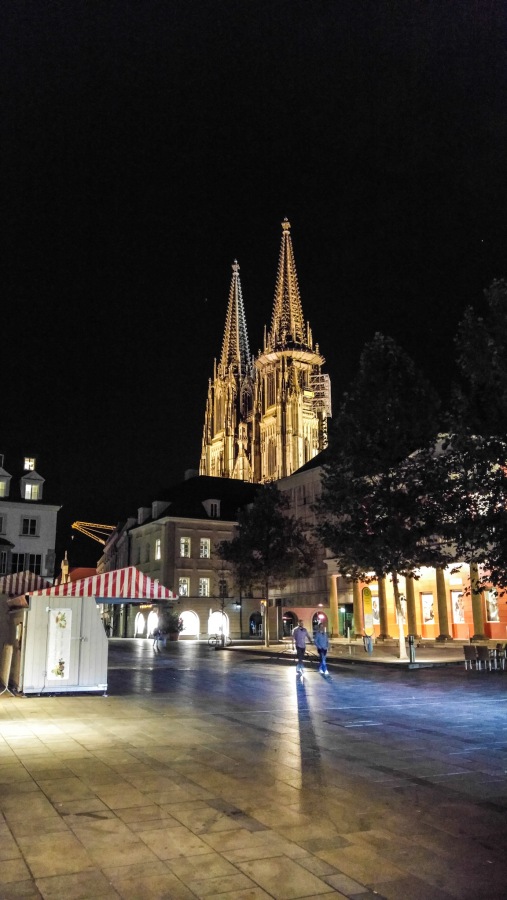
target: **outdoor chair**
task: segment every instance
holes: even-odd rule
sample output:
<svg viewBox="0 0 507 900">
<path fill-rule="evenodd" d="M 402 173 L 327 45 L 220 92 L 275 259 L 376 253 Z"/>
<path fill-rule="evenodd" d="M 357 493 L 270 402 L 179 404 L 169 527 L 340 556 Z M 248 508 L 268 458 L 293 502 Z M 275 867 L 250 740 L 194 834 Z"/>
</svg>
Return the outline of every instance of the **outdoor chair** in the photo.
<svg viewBox="0 0 507 900">
<path fill-rule="evenodd" d="M 464 645 L 463 648 L 465 660 L 465 669 L 469 669 L 478 668 L 477 651 L 476 646 L 472 645 Z"/>
<path fill-rule="evenodd" d="M 505 669 L 506 659 L 506 652 L 505 647 L 501 644 L 497 644 L 494 652 L 495 656 L 494 655 L 495 660 L 496 668 L 503 670 Z"/>
<path fill-rule="evenodd" d="M 491 653 L 488 647 L 484 645 L 480 645 L 476 647 L 477 653 L 477 667 L 482 670 L 483 664 L 485 669 L 489 669 L 490 672 L 492 668 L 492 658 Z"/>
</svg>

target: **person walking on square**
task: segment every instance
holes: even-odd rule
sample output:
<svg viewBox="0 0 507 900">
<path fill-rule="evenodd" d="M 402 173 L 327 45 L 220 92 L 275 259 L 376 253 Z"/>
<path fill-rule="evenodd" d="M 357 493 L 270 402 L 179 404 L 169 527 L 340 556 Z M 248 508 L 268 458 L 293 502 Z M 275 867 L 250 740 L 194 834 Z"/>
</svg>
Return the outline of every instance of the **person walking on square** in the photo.
<svg viewBox="0 0 507 900">
<path fill-rule="evenodd" d="M 327 656 L 329 645 L 329 640 L 324 625 L 320 624 L 314 640 L 315 645 L 319 654 L 320 658 L 319 672 L 326 676 L 328 675 L 327 662 Z"/>
<path fill-rule="evenodd" d="M 299 619 L 297 627 L 292 632 L 293 649 L 295 646 L 297 658 L 296 673 L 302 677 L 304 673 L 304 667 L 303 663 L 306 649 L 307 642 L 312 643 L 310 635 L 305 627 L 302 619 Z"/>
</svg>

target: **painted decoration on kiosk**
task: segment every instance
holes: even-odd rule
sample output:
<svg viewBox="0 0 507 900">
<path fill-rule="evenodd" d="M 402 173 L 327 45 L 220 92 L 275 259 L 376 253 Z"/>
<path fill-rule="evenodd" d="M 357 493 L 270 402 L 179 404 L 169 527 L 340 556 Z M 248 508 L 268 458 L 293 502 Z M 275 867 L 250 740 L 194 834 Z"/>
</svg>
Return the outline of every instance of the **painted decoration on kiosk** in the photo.
<svg viewBox="0 0 507 900">
<path fill-rule="evenodd" d="M 69 679 L 71 638 L 72 609 L 49 609 L 48 650 L 48 659 L 47 663 L 48 677 L 52 679 L 65 680 Z"/>
<path fill-rule="evenodd" d="M 364 587 L 362 591 L 364 624 L 364 631 L 367 636 L 372 636 L 374 633 L 374 624 L 372 600 L 372 594 L 369 587 Z"/>
</svg>

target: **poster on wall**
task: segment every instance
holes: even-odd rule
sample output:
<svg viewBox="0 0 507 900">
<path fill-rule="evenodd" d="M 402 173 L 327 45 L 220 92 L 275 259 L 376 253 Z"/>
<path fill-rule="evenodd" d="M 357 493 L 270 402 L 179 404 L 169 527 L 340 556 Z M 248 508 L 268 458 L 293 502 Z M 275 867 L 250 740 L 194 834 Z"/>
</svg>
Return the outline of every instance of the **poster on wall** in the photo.
<svg viewBox="0 0 507 900">
<path fill-rule="evenodd" d="M 48 641 L 47 671 L 49 679 L 65 680 L 69 678 L 70 661 L 72 609 L 50 609 L 49 614 Z"/>
<path fill-rule="evenodd" d="M 486 597 L 486 607 L 487 621 L 490 622 L 496 623 L 500 621 L 498 601 L 497 595 L 495 591 L 489 591 Z"/>
<path fill-rule="evenodd" d="M 452 611 L 453 621 L 454 624 L 465 624 L 465 610 L 463 593 L 459 591 L 452 591 L 451 594 Z"/>
<path fill-rule="evenodd" d="M 374 632 L 373 623 L 374 625 L 372 606 L 372 596 L 370 588 L 366 587 L 362 590 L 363 602 L 364 632 L 368 636 L 372 636 Z"/>
<path fill-rule="evenodd" d="M 372 605 L 373 623 L 376 625 L 380 625 L 380 616 L 379 603 L 379 599 L 377 595 L 372 595 Z"/>
<path fill-rule="evenodd" d="M 399 626 L 400 622 L 400 617 L 401 619 L 401 624 L 404 625 L 407 619 L 407 604 L 406 599 L 402 596 L 400 596 L 401 617 L 399 616 L 397 608 L 395 610 L 395 614 L 396 622 Z"/>
<path fill-rule="evenodd" d="M 434 605 L 433 594 L 427 593 L 421 594 L 422 610 L 422 620 L 424 625 L 432 625 L 435 623 L 434 614 Z"/>
</svg>

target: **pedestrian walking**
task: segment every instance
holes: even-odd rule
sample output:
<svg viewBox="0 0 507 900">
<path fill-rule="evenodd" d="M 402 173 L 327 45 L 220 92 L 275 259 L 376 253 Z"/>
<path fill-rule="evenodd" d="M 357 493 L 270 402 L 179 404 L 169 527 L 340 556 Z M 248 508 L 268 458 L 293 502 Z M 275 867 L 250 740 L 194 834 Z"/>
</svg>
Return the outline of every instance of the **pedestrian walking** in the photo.
<svg viewBox="0 0 507 900">
<path fill-rule="evenodd" d="M 328 675 L 327 662 L 327 656 L 329 645 L 329 640 L 324 625 L 320 624 L 314 639 L 314 642 L 320 658 L 319 672 L 326 676 Z"/>
<path fill-rule="evenodd" d="M 371 635 L 367 635 L 365 632 L 363 635 L 363 643 L 365 652 L 369 653 L 370 655 L 373 651 L 373 639 Z"/>
<path fill-rule="evenodd" d="M 304 666 L 303 664 L 307 643 L 313 643 L 309 633 L 305 627 L 302 618 L 298 622 L 298 626 L 293 630 L 292 635 L 293 649 L 295 648 L 297 657 L 296 674 L 303 676 L 304 672 Z"/>
<path fill-rule="evenodd" d="M 152 634 L 153 640 L 153 647 L 154 651 L 160 651 L 159 642 L 159 641 L 161 637 L 161 633 L 159 629 L 155 628 Z"/>
</svg>

